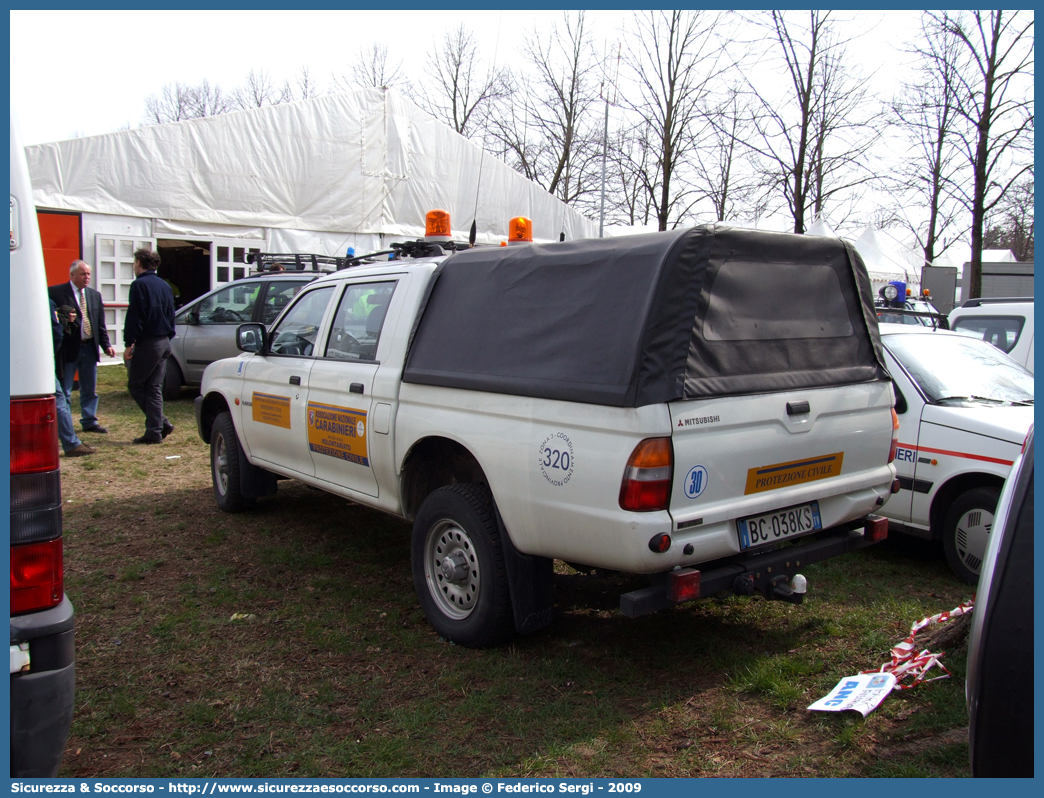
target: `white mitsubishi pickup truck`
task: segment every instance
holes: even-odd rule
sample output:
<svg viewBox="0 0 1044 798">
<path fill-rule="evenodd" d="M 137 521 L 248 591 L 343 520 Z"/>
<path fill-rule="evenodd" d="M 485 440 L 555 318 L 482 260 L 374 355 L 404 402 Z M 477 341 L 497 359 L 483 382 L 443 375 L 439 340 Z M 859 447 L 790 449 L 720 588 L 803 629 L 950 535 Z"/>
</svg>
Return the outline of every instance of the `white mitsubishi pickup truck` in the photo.
<svg viewBox="0 0 1044 798">
<path fill-rule="evenodd" d="M 897 423 L 867 273 L 857 253 L 841 240 L 742 230 L 718 225 L 622 238 L 481 248 L 421 241 L 396 246 L 391 260 L 346 269 L 308 284 L 269 329 L 255 322 L 237 329 L 241 356 L 208 366 L 196 406 L 199 434 L 210 446 L 217 505 L 231 513 L 276 492 L 278 478 L 292 478 L 414 522 L 411 569 L 426 617 L 440 634 L 462 645 L 488 646 L 552 622 L 552 560 L 651 576 L 650 587 L 621 596 L 621 611 L 631 617 L 725 590 L 800 603 L 805 590 L 804 565 L 872 544 L 887 535 L 887 520 L 870 517 L 894 491 Z"/>
</svg>

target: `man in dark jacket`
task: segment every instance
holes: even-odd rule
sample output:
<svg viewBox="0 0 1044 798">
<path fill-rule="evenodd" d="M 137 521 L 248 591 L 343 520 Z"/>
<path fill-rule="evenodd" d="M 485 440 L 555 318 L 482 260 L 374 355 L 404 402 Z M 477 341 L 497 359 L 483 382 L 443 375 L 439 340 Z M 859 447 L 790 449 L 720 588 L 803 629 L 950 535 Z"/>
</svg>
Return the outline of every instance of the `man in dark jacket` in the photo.
<svg viewBox="0 0 1044 798">
<path fill-rule="evenodd" d="M 175 335 L 174 300 L 171 288 L 156 272 L 160 263 L 159 255 L 145 248 L 135 251 L 133 267 L 136 277 L 130 288 L 124 326 L 124 342 L 126 347 L 123 357 L 128 366 L 128 389 L 146 417 L 145 435 L 134 439 L 134 444 L 148 444 L 161 443 L 175 428 L 163 413 L 162 383 L 167 359 L 171 352 L 170 341 Z"/>
<path fill-rule="evenodd" d="M 70 282 L 48 287 L 48 294 L 57 306 L 75 308 L 78 317 L 73 326 L 64 336 L 60 353 L 59 379 L 68 405 L 72 409 L 71 394 L 74 380 L 78 371 L 81 428 L 85 432 L 106 433 L 107 429 L 100 425 L 97 417 L 98 399 L 96 387 L 99 348 L 111 357 L 116 354 L 109 340 L 101 294 L 90 286 L 91 266 L 80 259 L 70 264 Z"/>
</svg>

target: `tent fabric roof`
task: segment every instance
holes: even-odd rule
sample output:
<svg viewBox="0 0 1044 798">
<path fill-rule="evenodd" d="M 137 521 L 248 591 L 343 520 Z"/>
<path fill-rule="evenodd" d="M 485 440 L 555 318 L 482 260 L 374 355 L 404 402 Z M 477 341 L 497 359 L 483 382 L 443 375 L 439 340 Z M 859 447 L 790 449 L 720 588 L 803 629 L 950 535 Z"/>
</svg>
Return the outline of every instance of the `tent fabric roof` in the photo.
<svg viewBox="0 0 1044 798">
<path fill-rule="evenodd" d="M 437 207 L 450 212 L 455 235 L 465 239 L 475 218 L 479 241 L 491 244 L 506 237 L 508 219 L 522 214 L 533 219 L 535 239 L 557 241 L 563 231 L 569 241 L 596 235 L 598 226 L 390 89 L 368 89 L 222 115 L 26 147 L 36 206 L 65 210 L 230 225 L 412 236 L 423 236 L 425 212 Z"/>
<path fill-rule="evenodd" d="M 869 225 L 853 243 L 860 255 L 872 280 L 882 282 L 894 280 L 904 280 L 911 286 L 919 285 L 920 277 L 920 268 L 912 265 L 899 250 L 898 246 L 882 240 L 881 236 Z"/>
</svg>

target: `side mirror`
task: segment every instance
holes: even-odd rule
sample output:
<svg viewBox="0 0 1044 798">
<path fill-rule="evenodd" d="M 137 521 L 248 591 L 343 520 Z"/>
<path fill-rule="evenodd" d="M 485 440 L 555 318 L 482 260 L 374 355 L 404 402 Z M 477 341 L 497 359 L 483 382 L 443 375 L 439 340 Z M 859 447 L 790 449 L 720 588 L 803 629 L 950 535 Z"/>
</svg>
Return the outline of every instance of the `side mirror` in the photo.
<svg viewBox="0 0 1044 798">
<path fill-rule="evenodd" d="M 187 313 L 185 318 L 187 323 L 190 325 L 199 325 L 199 313 L 198 309 L 192 309 Z"/>
<path fill-rule="evenodd" d="M 239 349 L 244 352 L 257 353 L 261 352 L 265 349 L 267 342 L 267 331 L 263 324 L 257 323 L 249 323 L 240 325 L 237 329 L 236 342 Z"/>
</svg>

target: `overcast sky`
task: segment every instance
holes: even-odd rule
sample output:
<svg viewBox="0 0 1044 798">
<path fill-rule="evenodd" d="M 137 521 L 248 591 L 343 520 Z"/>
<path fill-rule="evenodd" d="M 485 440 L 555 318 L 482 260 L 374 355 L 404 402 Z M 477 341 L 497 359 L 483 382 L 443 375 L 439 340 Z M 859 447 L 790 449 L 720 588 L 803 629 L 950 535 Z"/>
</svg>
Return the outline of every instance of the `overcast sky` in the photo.
<svg viewBox="0 0 1044 798">
<path fill-rule="evenodd" d="M 463 23 L 479 35 L 484 56 L 511 67 L 520 63 L 518 54 L 523 35 L 538 26 L 545 30 L 561 18 L 561 11 L 423 11 L 87 11 L 10 11 L 11 93 L 26 145 L 111 132 L 143 122 L 145 98 L 172 83 L 196 84 L 205 79 L 227 91 L 243 84 L 249 70 L 264 68 L 279 82 L 295 79 L 303 65 L 324 91 L 336 76 L 348 74 L 359 48 L 375 41 L 388 45 L 390 61 L 403 60 L 406 74 L 418 78 L 423 72 L 424 58 L 447 31 Z M 849 47 L 867 75 L 876 74 L 873 87 L 888 95 L 894 86 L 902 39 L 918 30 L 917 12 L 840 12 L 853 20 L 851 31 L 861 34 Z M 627 11 L 588 12 L 598 43 L 618 41 L 631 15 Z"/>
</svg>

